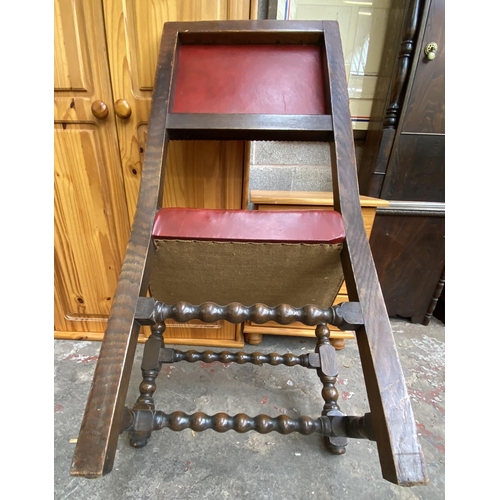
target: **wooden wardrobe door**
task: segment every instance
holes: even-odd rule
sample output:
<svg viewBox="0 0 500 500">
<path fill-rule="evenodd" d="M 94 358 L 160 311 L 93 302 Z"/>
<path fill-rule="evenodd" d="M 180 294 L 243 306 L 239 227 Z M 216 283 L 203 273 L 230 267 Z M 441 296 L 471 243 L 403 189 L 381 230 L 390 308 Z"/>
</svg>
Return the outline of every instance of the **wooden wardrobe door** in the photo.
<svg viewBox="0 0 500 500">
<path fill-rule="evenodd" d="M 130 218 L 132 222 L 138 196 L 146 137 L 159 44 L 164 22 L 171 21 L 183 21 L 241 19 L 250 19 L 250 0 L 213 0 L 209 2 L 198 0 L 183 1 L 177 0 L 159 0 L 147 2 L 136 0 L 126 0 L 120 3 L 113 0 L 103 0 L 112 84 L 115 102 L 119 105 L 126 101 L 131 114 L 116 118 L 123 169 L 123 173 Z M 166 179 L 163 206 L 171 206 L 218 208 L 242 208 L 243 164 L 243 143 L 239 141 L 229 142 L 184 142 L 170 143 L 167 162 L 169 174 Z M 203 175 L 198 177 L 201 167 L 203 163 Z M 225 173 L 225 180 L 220 176 Z"/>
<path fill-rule="evenodd" d="M 445 0 L 429 0 L 427 14 L 422 22 L 422 33 L 419 45 L 415 55 L 415 64 L 409 78 L 407 96 L 402 109 L 401 118 L 380 196 L 385 199 L 430 202 L 445 202 Z M 432 42 L 438 44 L 435 59 L 429 60 L 425 54 L 425 46 Z"/>
<path fill-rule="evenodd" d="M 408 101 L 404 113 L 401 130 L 402 134 L 428 134 L 445 135 L 445 0 L 431 0 L 426 21 L 423 27 L 424 31 L 422 42 L 423 53 L 419 54 L 414 78 L 412 82 Z M 425 46 L 430 43 L 437 43 L 437 48 L 435 58 L 430 61 L 425 55 Z"/>
<path fill-rule="evenodd" d="M 155 0 L 146 2 L 138 0 L 103 0 L 110 70 L 114 99 L 117 106 L 130 111 L 116 117 L 124 182 L 130 221 L 133 221 L 139 190 L 155 72 L 160 40 L 164 22 L 172 21 L 250 19 L 253 3 L 249 0 Z M 163 206 L 240 209 L 247 201 L 245 174 L 245 145 L 243 141 L 186 141 L 169 143 L 167 161 L 167 173 L 163 197 Z M 193 343 L 199 345 L 241 346 L 243 342 L 241 326 L 223 322 L 208 327 L 194 324 L 172 326 L 171 321 L 164 335 L 177 343 Z"/>
<path fill-rule="evenodd" d="M 121 266 L 130 229 L 128 220 L 114 116 L 107 58 L 101 0 L 56 0 L 54 7 L 54 180 L 55 338 L 102 338 Z M 92 113 L 93 102 L 95 111 L 99 118 Z"/>
</svg>

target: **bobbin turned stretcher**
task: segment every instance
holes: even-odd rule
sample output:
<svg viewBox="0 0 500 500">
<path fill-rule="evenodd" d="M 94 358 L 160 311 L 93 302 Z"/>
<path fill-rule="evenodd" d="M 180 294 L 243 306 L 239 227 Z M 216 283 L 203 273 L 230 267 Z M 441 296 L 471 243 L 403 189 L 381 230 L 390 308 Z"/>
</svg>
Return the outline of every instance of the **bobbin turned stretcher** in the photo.
<svg viewBox="0 0 500 500">
<path fill-rule="evenodd" d="M 383 478 L 394 483 L 408 486 L 427 483 L 428 479 L 406 386 L 361 215 L 345 70 L 337 22 L 251 21 L 166 22 L 161 40 L 139 198 L 132 229 L 71 466 L 71 475 L 95 478 L 111 472 L 120 433 L 127 432 L 132 446 L 145 446 L 153 431 L 161 428 L 247 432 L 319 433 L 332 454 L 344 454 L 349 438 L 376 440 Z M 335 210 L 295 212 L 255 212 L 242 210 L 160 209 L 168 141 L 191 139 L 325 141 L 330 143 Z M 323 388 L 324 409 L 319 417 L 255 416 L 157 411 L 154 404 L 155 380 L 163 363 L 210 361 L 296 366 L 316 369 Z M 162 335 L 167 319 L 185 323 L 191 320 L 265 323 L 271 320 L 285 325 L 296 321 L 316 327 L 317 347 L 313 354 L 178 351 L 164 346 Z M 335 383 L 338 372 L 335 350 L 330 343 L 328 325 L 355 331 L 370 407 L 365 415 L 348 416 L 338 407 Z M 151 326 L 141 365 L 143 378 L 136 403 L 131 408 L 124 406 L 140 327 Z M 331 306 L 344 278 L 350 302 Z"/>
</svg>

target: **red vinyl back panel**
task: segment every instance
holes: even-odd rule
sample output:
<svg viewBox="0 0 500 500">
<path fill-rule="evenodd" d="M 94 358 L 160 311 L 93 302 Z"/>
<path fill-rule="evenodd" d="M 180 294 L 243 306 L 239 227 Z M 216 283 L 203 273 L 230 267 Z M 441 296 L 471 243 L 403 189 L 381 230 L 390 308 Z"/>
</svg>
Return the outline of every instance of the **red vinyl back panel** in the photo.
<svg viewBox="0 0 500 500">
<path fill-rule="evenodd" d="M 171 111 L 175 113 L 194 113 L 316 115 L 326 114 L 321 47 L 314 45 L 264 45 L 182 45 L 179 51 Z"/>
</svg>

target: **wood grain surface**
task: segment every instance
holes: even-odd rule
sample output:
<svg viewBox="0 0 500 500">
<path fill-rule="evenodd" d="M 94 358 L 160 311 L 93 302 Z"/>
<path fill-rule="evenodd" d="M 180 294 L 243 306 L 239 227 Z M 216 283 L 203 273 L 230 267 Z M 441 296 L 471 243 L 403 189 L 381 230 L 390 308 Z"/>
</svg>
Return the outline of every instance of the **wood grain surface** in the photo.
<svg viewBox="0 0 500 500">
<path fill-rule="evenodd" d="M 112 470 L 118 437 L 121 429 L 121 421 L 140 325 L 133 320 L 139 296 L 145 296 L 149 280 L 148 258 L 153 252 L 151 237 L 154 215 L 159 206 L 162 172 L 165 163 L 168 140 L 165 136 L 164 126 L 166 122 L 172 65 L 177 38 L 171 28 L 165 27 L 158 65 L 160 69 L 153 98 L 156 104 L 152 109 L 144 167 L 138 206 L 108 323 L 105 336 L 97 363 L 71 467 L 71 475 L 90 477 L 100 477 Z"/>
<path fill-rule="evenodd" d="M 346 240 L 343 265 L 349 301 L 359 301 L 365 325 L 356 333 L 373 421 L 383 477 L 390 482 L 403 485 L 426 484 L 428 480 L 426 468 L 418 438 L 412 409 L 388 316 L 366 234 L 363 227 L 359 197 L 354 146 L 350 121 L 347 86 L 343 62 L 340 36 L 337 23 L 324 21 L 327 64 L 330 84 L 334 140 L 331 144 L 332 174 L 334 187 L 334 207 L 343 215 L 346 231 Z"/>
<path fill-rule="evenodd" d="M 107 61 L 100 56 L 107 48 L 100 0 L 75 1 L 59 0 L 54 3 L 54 258 L 54 322 L 55 338 L 62 331 L 103 334 L 117 282 L 130 230 L 120 164 L 119 148 L 112 107 L 113 98 Z M 99 119 L 92 113 L 92 106 L 97 100 L 108 106 L 108 116 Z"/>
<path fill-rule="evenodd" d="M 137 201 L 146 143 L 151 98 L 161 34 L 165 20 L 248 19 L 251 11 L 255 12 L 256 3 L 249 0 L 218 0 L 211 2 L 164 0 L 149 2 L 112 2 L 97 0 L 57 0 L 54 5 L 54 102 L 56 170 L 60 176 L 56 181 L 55 231 L 55 254 L 56 260 L 54 338 L 67 338 L 74 334 L 102 341 Z M 168 163 L 172 173 L 165 185 L 163 197 L 166 206 L 192 206 L 226 208 L 241 208 L 249 169 L 244 166 L 244 142 L 199 142 L 172 143 L 168 153 Z M 235 326 L 225 325 L 218 330 L 220 339 L 241 343 Z M 116 117 L 114 103 L 124 101 L 131 109 L 129 118 Z M 179 338 L 204 338 L 200 329 L 190 330 L 184 326 L 179 331 Z M 77 229 L 82 220 L 87 229 L 94 219 L 98 223 L 91 234 L 65 230 L 67 225 Z M 72 189 L 94 194 L 82 204 L 82 196 L 71 196 Z M 101 265 L 103 261 L 112 261 L 103 274 Z M 175 339 L 174 328 L 169 328 L 167 335 Z M 74 168 L 86 169 L 90 172 L 73 172 Z M 101 223 L 104 209 L 107 228 Z M 142 328 L 139 339 L 149 334 Z M 86 247 L 84 235 L 93 243 Z"/>
</svg>

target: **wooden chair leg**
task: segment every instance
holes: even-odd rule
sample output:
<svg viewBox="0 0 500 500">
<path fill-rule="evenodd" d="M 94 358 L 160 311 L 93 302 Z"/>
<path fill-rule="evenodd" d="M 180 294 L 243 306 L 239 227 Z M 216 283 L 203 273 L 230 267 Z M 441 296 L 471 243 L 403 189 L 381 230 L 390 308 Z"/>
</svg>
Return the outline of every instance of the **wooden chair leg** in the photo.
<svg viewBox="0 0 500 500">
<path fill-rule="evenodd" d="M 317 373 L 323 385 L 322 395 L 325 402 L 322 413 L 325 416 L 343 416 L 345 415 L 340 409 L 337 403 L 339 395 L 335 385 L 338 374 L 338 367 L 335 348 L 331 345 L 330 336 L 330 330 L 326 324 L 319 324 L 315 330 L 315 334 L 318 339 L 315 352 L 319 353 L 322 361 L 320 368 L 317 369 Z M 336 455 L 346 454 L 347 437 L 324 437 L 324 443 L 327 450 Z"/>
<path fill-rule="evenodd" d="M 164 134 L 169 98 L 169 89 L 173 54 L 170 50 L 173 31 L 165 27 L 160 45 L 159 64 L 166 71 L 158 71 L 153 97 L 153 104 L 150 116 L 146 151 L 145 155 L 138 203 L 133 225 L 103 341 L 71 466 L 71 475 L 92 478 L 102 477 L 112 470 L 120 431 L 129 426 L 125 421 L 125 403 L 140 326 L 135 318 L 139 297 L 145 297 L 150 277 L 150 266 L 154 252 L 151 235 L 156 211 L 159 205 L 162 183 L 160 173 L 167 157 L 168 135 Z"/>
<path fill-rule="evenodd" d="M 330 143 L 335 210 L 341 213 L 344 219 L 346 232 L 342 262 L 349 300 L 359 302 L 365 325 L 356 332 L 357 340 L 375 432 L 382 474 L 385 479 L 396 484 L 409 486 L 428 483 L 427 470 L 419 442 L 412 408 L 386 308 L 365 230 L 360 207 L 355 155 L 343 58 L 341 53 L 334 57 L 335 51 L 339 52 L 341 45 L 340 35 L 332 23 L 324 22 L 327 67 L 332 89 L 329 99 L 332 111 L 332 127 L 335 139 Z"/>
<path fill-rule="evenodd" d="M 165 323 L 158 323 L 151 328 L 152 332 L 145 345 L 144 350 L 143 359 L 141 367 L 143 379 L 139 387 L 140 394 L 133 408 L 139 410 L 148 409 L 155 410 L 155 406 L 153 396 L 156 389 L 156 379 L 161 369 L 160 354 L 161 348 L 164 347 L 163 334 L 166 328 Z M 139 448 L 146 446 L 147 442 L 151 435 L 151 431 L 130 431 L 128 434 L 129 442 L 132 447 Z"/>
</svg>

